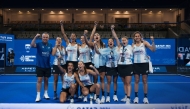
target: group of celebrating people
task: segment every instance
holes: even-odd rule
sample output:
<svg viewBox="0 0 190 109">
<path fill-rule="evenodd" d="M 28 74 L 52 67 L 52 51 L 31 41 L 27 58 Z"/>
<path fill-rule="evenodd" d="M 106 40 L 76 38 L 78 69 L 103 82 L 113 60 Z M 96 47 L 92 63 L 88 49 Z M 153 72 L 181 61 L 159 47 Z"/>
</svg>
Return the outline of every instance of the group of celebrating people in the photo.
<svg viewBox="0 0 190 109">
<path fill-rule="evenodd" d="M 40 36 L 38 33 L 34 38 L 31 43 L 31 47 L 37 48 L 37 63 L 36 67 L 37 81 L 37 91 L 36 102 L 39 102 L 41 100 L 40 93 L 42 82 L 44 79 L 44 98 L 49 100 L 48 91 L 48 79 L 51 75 L 50 55 L 54 56 L 53 68 L 52 72 L 54 76 L 54 99 L 58 99 L 57 90 L 58 79 L 59 75 L 61 76 L 62 86 L 61 92 L 59 98 L 60 102 L 64 102 L 68 99 L 70 99 L 70 103 L 74 103 L 74 95 L 77 95 L 78 98 L 83 98 L 84 103 L 88 101 L 88 95 L 90 95 L 90 103 L 93 103 L 93 99 L 97 104 L 101 104 L 106 102 L 110 102 L 110 87 L 113 76 L 114 90 L 113 100 L 118 102 L 117 91 L 117 81 L 119 75 L 124 83 L 125 97 L 121 101 L 125 102 L 130 105 L 131 101 L 130 94 L 131 96 L 131 84 L 132 74 L 135 78 L 135 97 L 133 101 L 135 103 L 139 103 L 138 93 L 139 79 L 141 74 L 142 76 L 144 95 L 143 103 L 147 104 L 149 103 L 147 95 L 148 92 L 147 77 L 149 73 L 149 57 L 146 52 L 146 48 L 150 49 L 151 51 L 155 51 L 156 49 L 153 36 L 150 37 L 152 44 L 144 40 L 142 34 L 138 31 L 134 32 L 133 37 L 133 42 L 130 46 L 128 43 L 128 38 L 125 36 L 122 37 L 120 42 L 114 29 L 114 25 L 111 25 L 111 30 L 113 38 L 108 38 L 108 46 L 107 48 L 101 39 L 100 34 L 96 33 L 97 22 L 95 22 L 94 27 L 91 33 L 89 40 L 87 39 L 88 31 L 84 29 L 84 33 L 81 37 L 81 44 L 77 44 L 76 39 L 76 34 L 72 33 L 69 40 L 65 32 L 64 28 L 64 24 L 60 21 L 62 35 L 64 40 L 66 43 L 66 47 L 63 46 L 61 37 L 56 38 L 55 46 L 53 48 L 52 44 L 48 42 L 49 38 L 49 34 L 45 32 L 42 35 L 42 42 L 36 43 L 36 38 Z M 106 76 L 106 83 L 107 81 L 106 90 L 106 96 L 105 93 L 105 83 L 104 79 Z M 114 40 L 116 40 L 117 46 L 114 45 Z M 100 76 L 100 83 L 98 83 L 98 79 Z M 101 93 L 101 99 L 100 96 L 100 91 Z"/>
</svg>

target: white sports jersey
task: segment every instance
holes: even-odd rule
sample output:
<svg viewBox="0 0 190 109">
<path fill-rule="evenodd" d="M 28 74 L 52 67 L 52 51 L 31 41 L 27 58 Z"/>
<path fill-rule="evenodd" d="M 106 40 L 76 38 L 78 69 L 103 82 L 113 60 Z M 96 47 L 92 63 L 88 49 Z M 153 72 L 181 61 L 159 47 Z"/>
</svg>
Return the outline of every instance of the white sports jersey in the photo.
<svg viewBox="0 0 190 109">
<path fill-rule="evenodd" d="M 91 58 L 90 53 L 91 49 L 86 45 L 84 48 L 80 47 L 79 48 L 79 61 L 83 61 L 81 62 L 86 63 L 91 62 Z"/>
<path fill-rule="evenodd" d="M 64 88 L 65 89 L 70 87 L 70 85 L 75 83 L 74 73 L 72 76 L 68 76 L 66 72 L 65 75 L 63 77 L 63 83 L 62 88 Z"/>
<path fill-rule="evenodd" d="M 148 59 L 146 51 L 146 49 L 143 43 L 141 43 L 140 46 L 138 46 L 134 45 L 133 53 L 134 57 L 134 63 L 148 63 Z"/>
<path fill-rule="evenodd" d="M 124 47 L 123 45 L 119 50 L 119 59 L 118 64 L 121 65 L 127 65 L 132 64 L 132 60 L 133 56 L 132 49 L 131 45 L 128 45 Z"/>
<path fill-rule="evenodd" d="M 72 47 L 70 42 L 66 48 L 67 54 L 67 61 L 78 61 L 77 58 L 78 57 L 77 53 L 77 49 L 78 45 L 76 44 L 73 46 Z"/>
<path fill-rule="evenodd" d="M 54 59 L 53 64 L 53 65 L 57 65 L 58 63 L 58 58 L 59 56 L 63 57 L 59 60 L 61 60 L 61 63 L 59 64 L 64 65 L 66 64 L 65 58 L 66 52 L 64 48 L 61 49 L 63 50 L 60 50 L 57 48 Z"/>
<path fill-rule="evenodd" d="M 91 79 L 89 75 L 90 74 L 82 75 L 84 76 L 80 75 L 80 72 L 79 75 L 80 80 L 84 85 L 85 86 L 94 84 L 91 82 Z"/>
</svg>

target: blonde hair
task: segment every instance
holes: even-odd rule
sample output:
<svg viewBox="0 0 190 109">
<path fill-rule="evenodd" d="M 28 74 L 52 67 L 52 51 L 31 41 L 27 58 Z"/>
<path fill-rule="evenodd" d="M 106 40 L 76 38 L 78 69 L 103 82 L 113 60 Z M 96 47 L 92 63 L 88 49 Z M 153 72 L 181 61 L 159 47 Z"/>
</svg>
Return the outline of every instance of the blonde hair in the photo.
<svg viewBox="0 0 190 109">
<path fill-rule="evenodd" d="M 141 32 L 137 31 L 135 32 L 134 32 L 132 36 L 133 38 L 133 43 L 136 44 L 135 38 L 135 34 L 139 34 L 141 37 L 141 42 L 143 42 L 143 36 Z"/>
</svg>

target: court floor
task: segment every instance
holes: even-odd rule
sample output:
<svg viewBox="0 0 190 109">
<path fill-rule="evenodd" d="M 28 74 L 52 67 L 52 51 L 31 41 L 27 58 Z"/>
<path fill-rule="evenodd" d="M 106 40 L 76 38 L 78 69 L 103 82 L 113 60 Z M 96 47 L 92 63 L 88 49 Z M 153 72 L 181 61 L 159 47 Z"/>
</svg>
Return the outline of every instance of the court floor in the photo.
<svg viewBox="0 0 190 109">
<path fill-rule="evenodd" d="M 181 75 L 163 75 L 153 74 L 148 76 L 148 97 L 150 104 L 168 104 L 173 103 L 171 104 L 182 103 L 190 103 L 190 77 L 185 76 Z M 59 103 L 59 100 L 53 100 L 53 76 L 50 77 L 49 82 L 49 86 L 48 91 L 50 98 L 51 96 L 50 100 L 42 99 L 41 100 L 41 102 L 37 103 L 35 102 L 36 94 L 36 83 L 37 79 L 35 75 L 30 74 L 30 75 L 6 74 L 8 75 L 1 75 L 0 78 L 0 103 L 33 103 L 37 104 L 44 103 Z M 114 102 L 112 98 L 113 96 L 113 84 L 111 84 L 111 89 L 110 93 L 111 101 L 110 103 L 104 103 L 107 104 L 124 104 L 126 103 L 120 101 L 124 96 L 124 91 L 123 84 L 119 76 L 118 78 L 118 86 L 117 95 L 119 100 L 118 102 Z M 139 85 L 139 104 L 142 104 L 143 96 L 144 96 L 143 92 L 142 79 Z M 132 79 L 132 87 L 131 102 L 134 98 L 134 76 Z M 75 99 L 75 104 L 89 104 L 89 102 L 85 103 L 80 99 Z M 61 82 L 59 79 L 58 88 L 58 94 L 59 94 L 61 87 Z M 41 98 L 42 98 L 43 94 L 43 88 L 42 86 L 41 94 Z M 65 103 L 67 104 L 70 102 L 68 101 Z"/>
</svg>

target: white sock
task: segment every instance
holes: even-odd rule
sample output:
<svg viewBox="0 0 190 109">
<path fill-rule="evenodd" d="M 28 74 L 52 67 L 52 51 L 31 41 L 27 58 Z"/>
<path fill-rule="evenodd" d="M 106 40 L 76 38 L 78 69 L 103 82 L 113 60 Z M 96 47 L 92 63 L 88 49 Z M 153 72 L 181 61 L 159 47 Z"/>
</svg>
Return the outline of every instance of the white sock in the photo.
<svg viewBox="0 0 190 109">
<path fill-rule="evenodd" d="M 45 89 L 44 94 L 47 94 L 47 90 L 46 91 Z"/>
<path fill-rule="evenodd" d="M 37 96 L 40 97 L 40 92 L 37 92 Z"/>
</svg>

